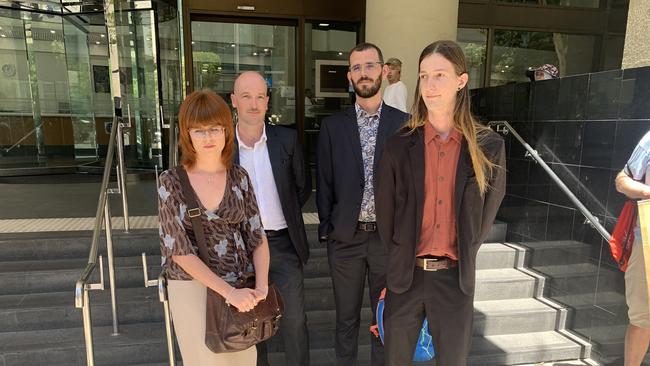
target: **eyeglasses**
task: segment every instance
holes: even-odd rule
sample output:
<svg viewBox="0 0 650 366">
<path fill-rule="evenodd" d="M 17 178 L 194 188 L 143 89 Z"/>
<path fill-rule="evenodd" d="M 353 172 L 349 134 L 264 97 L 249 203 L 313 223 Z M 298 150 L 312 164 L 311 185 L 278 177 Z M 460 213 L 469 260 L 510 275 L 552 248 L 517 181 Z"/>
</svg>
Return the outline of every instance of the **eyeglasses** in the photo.
<svg viewBox="0 0 650 366">
<path fill-rule="evenodd" d="M 214 127 L 206 129 L 190 129 L 189 131 L 191 136 L 195 138 L 205 138 L 209 136 L 220 136 L 224 134 L 225 130 L 226 129 L 222 126 L 216 126 L 218 127 Z"/>
<path fill-rule="evenodd" d="M 379 69 L 380 69 L 383 64 L 380 62 L 366 62 L 368 63 L 361 64 L 357 64 L 350 66 L 349 70 L 353 73 L 358 73 L 363 72 L 361 71 L 365 69 L 368 72 L 373 72 Z"/>
</svg>

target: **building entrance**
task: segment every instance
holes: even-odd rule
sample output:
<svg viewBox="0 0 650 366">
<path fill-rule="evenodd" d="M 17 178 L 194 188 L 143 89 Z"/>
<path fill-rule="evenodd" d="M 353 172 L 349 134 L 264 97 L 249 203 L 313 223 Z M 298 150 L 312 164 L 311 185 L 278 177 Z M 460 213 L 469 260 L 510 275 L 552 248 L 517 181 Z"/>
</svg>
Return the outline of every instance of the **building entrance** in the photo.
<svg viewBox="0 0 650 366">
<path fill-rule="evenodd" d="M 151 168 L 155 165 L 163 166 L 163 123 L 173 119 L 181 97 L 179 35 L 179 23 L 175 3 L 145 1 L 101 2 L 47 2 L 25 3 L 20 7 L 0 7 L 0 172 L 0 176 L 41 174 L 57 172 L 74 172 L 80 167 L 102 167 L 106 151 L 110 128 L 117 107 L 112 97 L 116 84 L 111 85 L 111 75 L 119 74 L 122 113 L 132 121 L 124 136 L 126 165 L 131 168 Z M 118 65 L 109 64 L 109 46 L 117 47 Z M 107 23 L 104 8 L 115 7 L 114 19 Z"/>
</svg>

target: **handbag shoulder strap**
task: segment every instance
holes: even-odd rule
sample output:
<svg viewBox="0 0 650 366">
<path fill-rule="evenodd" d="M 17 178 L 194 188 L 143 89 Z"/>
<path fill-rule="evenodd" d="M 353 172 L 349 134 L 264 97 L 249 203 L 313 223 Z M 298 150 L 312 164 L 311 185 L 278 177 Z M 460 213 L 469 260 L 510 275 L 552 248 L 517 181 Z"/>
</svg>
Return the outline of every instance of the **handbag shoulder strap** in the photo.
<svg viewBox="0 0 650 366">
<path fill-rule="evenodd" d="M 209 262 L 208 248 L 203 226 L 201 219 L 202 212 L 189 180 L 187 172 L 183 166 L 180 165 L 175 168 L 178 175 L 179 176 L 185 202 L 187 206 L 187 214 L 190 219 L 197 244 L 200 256 L 204 263 L 208 264 Z"/>
</svg>

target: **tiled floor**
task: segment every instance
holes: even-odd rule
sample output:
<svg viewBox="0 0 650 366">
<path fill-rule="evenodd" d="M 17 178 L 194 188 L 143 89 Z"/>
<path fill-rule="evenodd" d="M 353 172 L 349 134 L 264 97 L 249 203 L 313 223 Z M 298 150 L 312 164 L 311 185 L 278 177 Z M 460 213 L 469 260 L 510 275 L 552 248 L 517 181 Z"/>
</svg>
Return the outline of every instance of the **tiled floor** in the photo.
<svg viewBox="0 0 650 366">
<path fill-rule="evenodd" d="M 47 218 L 25 219 L 6 219 L 0 220 L 0 233 L 40 232 L 69 231 L 93 231 L 94 217 L 81 217 L 79 218 Z M 132 229 L 154 229 L 158 227 L 158 217 L 153 216 L 134 216 L 130 217 L 129 224 Z M 125 227 L 123 217 L 113 217 L 111 221 L 113 230 L 121 230 Z M 303 213 L 303 218 L 306 224 L 318 224 L 318 217 L 316 213 Z"/>
</svg>

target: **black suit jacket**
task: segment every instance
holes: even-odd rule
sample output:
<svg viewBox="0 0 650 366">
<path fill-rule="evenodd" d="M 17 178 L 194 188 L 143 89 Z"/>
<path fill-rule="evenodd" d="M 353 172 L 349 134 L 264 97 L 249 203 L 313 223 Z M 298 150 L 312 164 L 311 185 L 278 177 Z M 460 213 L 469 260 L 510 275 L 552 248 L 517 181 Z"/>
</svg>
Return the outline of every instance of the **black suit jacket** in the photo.
<svg viewBox="0 0 650 366">
<path fill-rule="evenodd" d="M 306 166 L 302 149 L 295 130 L 279 126 L 267 124 L 266 129 L 268 151 L 274 178 L 281 204 L 284 217 L 288 227 L 289 235 L 298 255 L 302 262 L 306 263 L 309 257 L 309 249 L 301 208 L 307 201 L 311 193 L 312 186 L 309 172 Z M 239 153 L 238 142 L 235 137 L 235 147 L 234 162 L 239 165 Z"/>
<path fill-rule="evenodd" d="M 422 127 L 410 134 L 399 133 L 389 139 L 380 164 L 378 187 L 376 194 L 376 204 L 378 228 L 381 239 L 387 245 L 389 254 L 387 277 L 387 286 L 393 292 L 402 293 L 410 289 L 414 271 L 417 245 L 420 237 L 424 205 L 424 132 Z M 461 290 L 466 294 L 473 294 L 475 282 L 475 265 L 477 253 L 480 246 L 487 237 L 505 193 L 506 174 L 505 165 L 505 150 L 503 138 L 490 130 L 482 144 L 482 150 L 488 159 L 500 167 L 495 168 L 489 182 L 490 189 L 481 197 L 471 163 L 466 141 L 462 142 L 457 168 L 454 194 L 459 264 L 459 281 Z"/>
<path fill-rule="evenodd" d="M 334 240 L 344 242 L 350 242 L 356 230 L 365 181 L 361 147 L 355 107 L 353 106 L 345 110 L 324 119 L 321 125 L 318 141 L 317 156 L 317 203 L 320 222 L 319 229 L 319 237 L 327 237 Z M 378 128 L 374 159 L 375 185 L 376 190 L 377 167 L 387 138 L 396 132 L 408 118 L 408 114 L 402 112 L 384 103 L 382 107 Z"/>
</svg>

